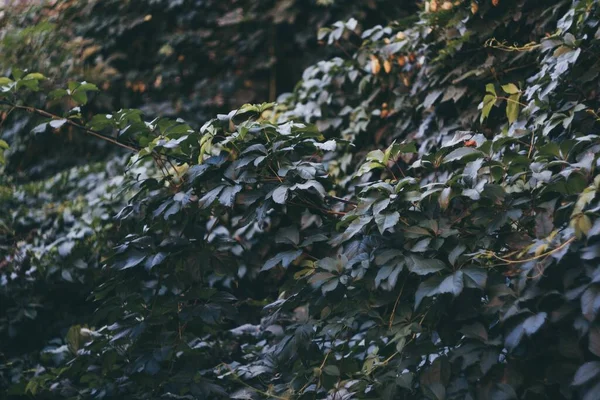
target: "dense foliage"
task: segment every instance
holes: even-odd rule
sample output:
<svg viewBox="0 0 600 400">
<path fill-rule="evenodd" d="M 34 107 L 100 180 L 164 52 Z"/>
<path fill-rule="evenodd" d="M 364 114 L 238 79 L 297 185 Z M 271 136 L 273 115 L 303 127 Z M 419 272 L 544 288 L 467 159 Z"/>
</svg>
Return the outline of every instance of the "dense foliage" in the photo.
<svg viewBox="0 0 600 400">
<path fill-rule="evenodd" d="M 307 68 L 292 92 L 279 97 L 276 103 L 249 104 L 205 122 L 199 130 L 181 120 L 159 117 L 131 108 L 94 114 L 101 89 L 80 79 L 68 83 L 15 69 L 0 81 L 2 103 L 7 113 L 43 117 L 32 131 L 12 125 L 6 163 L 10 166 L 15 136 L 50 135 L 57 130 L 126 149 L 134 155 L 76 167 L 26 184 L 18 173 L 2 175 L 0 248 L 6 253 L 0 263 L 0 384 L 9 396 L 42 398 L 313 399 L 511 399 L 598 398 L 600 394 L 600 218 L 599 135 L 600 6 L 592 0 L 538 2 L 534 0 L 428 1 L 422 4 L 415 20 L 371 26 L 350 18 L 319 30 L 316 37 L 339 51 Z M 123 35 L 105 45 L 128 47 Z M 160 59 L 143 68 L 172 68 Z M 107 2 L 110 16 L 121 2 Z M 177 99 L 176 91 L 155 98 Z M 217 16 L 222 10 L 207 2 Z M 181 35 L 183 42 L 198 37 Z"/>
</svg>

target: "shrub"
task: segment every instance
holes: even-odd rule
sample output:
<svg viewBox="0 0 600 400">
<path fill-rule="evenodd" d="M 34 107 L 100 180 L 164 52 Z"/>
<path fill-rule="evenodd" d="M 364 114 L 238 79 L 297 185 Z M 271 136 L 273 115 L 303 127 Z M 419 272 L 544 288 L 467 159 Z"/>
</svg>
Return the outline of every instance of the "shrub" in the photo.
<svg viewBox="0 0 600 400">
<path fill-rule="evenodd" d="M 307 69 L 293 93 L 279 98 L 278 104 L 245 105 L 193 129 L 183 121 L 159 118 L 147 122 L 136 109 L 96 115 L 83 123 L 76 111 L 51 117 L 43 129 L 70 127 L 135 150 L 121 190 L 127 203 L 108 224 L 120 224 L 113 248 L 99 243 L 105 257 L 92 294 L 95 311 L 72 326 L 61 347 L 44 352 L 55 356 L 11 390 L 70 398 L 294 398 L 479 399 L 596 398 L 600 390 L 597 263 L 600 229 L 598 194 L 598 40 L 600 9 L 595 1 L 553 2 L 541 5 L 534 1 L 441 2 L 427 1 L 417 21 L 409 26 L 394 24 L 363 30 L 352 19 L 319 32 L 320 38 L 345 49 L 344 56 L 322 61 Z M 22 75 L 2 80 L 5 101 L 18 109 L 21 90 L 38 90 L 42 75 Z M 73 93 L 96 90 L 91 84 L 71 83 L 68 88 L 50 93 L 82 103 L 87 97 Z M 14 278 L 4 274 L 5 290 L 10 295 Z"/>
</svg>

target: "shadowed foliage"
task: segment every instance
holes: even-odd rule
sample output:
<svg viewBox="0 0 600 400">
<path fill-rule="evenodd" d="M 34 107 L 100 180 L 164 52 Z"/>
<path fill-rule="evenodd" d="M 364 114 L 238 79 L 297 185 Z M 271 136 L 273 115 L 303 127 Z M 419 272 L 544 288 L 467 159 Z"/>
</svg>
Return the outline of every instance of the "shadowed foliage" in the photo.
<svg viewBox="0 0 600 400">
<path fill-rule="evenodd" d="M 7 124 L 1 144 L 6 173 L 0 178 L 0 247 L 5 254 L 0 263 L 0 384 L 10 398 L 131 399 L 512 399 L 597 398 L 600 394 L 600 271 L 599 134 L 600 6 L 593 0 L 537 2 L 533 0 L 431 1 L 402 7 L 381 3 L 334 2 L 326 16 L 298 2 L 254 2 L 233 7 L 221 2 L 152 2 L 141 12 L 131 2 L 56 3 L 70 27 L 94 46 L 98 61 L 67 71 L 11 68 L 0 82 L 0 95 Z M 22 161 L 42 141 L 55 144 L 72 136 L 91 154 L 45 168 L 41 158 L 26 164 L 41 170 L 36 178 Z M 267 60 L 272 39 L 289 62 L 309 62 L 293 88 L 279 78 L 286 64 Z M 289 88 L 272 103 L 245 104 L 241 102 L 270 99 Z M 345 19 L 322 26 L 336 11 Z M 16 49 L 10 62 L 25 66 Z M 217 112 L 217 117 L 199 124 L 205 113 Z M 136 54 L 154 46 L 147 59 Z M 250 86 L 253 98 L 238 97 Z M 314 37 L 327 47 L 317 52 Z M 218 114 L 227 105 L 235 111 Z M 108 104 L 120 110 L 106 113 Z"/>
</svg>

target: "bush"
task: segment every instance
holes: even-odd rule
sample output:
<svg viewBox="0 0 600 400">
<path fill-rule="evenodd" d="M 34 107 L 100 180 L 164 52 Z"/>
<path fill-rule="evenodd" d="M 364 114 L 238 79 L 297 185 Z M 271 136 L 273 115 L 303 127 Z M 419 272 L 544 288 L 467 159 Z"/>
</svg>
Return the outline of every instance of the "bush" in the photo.
<svg viewBox="0 0 600 400">
<path fill-rule="evenodd" d="M 535 1 L 448 2 L 426 1 L 416 22 L 363 29 L 353 19 L 319 30 L 319 38 L 343 50 L 343 56 L 323 60 L 306 69 L 294 91 L 272 103 L 245 106 L 211 120 L 196 131 L 181 120 L 143 118 L 141 111 L 130 109 L 84 118 L 76 108 L 50 118 L 38 130 L 70 128 L 134 150 L 124 177 L 102 194 L 120 193 L 114 203 L 88 197 L 83 214 L 101 203 L 108 213 L 120 200 L 127 202 L 113 218 L 99 218 L 97 234 L 89 237 L 102 267 L 85 280 L 93 283 L 89 315 L 78 314 L 79 320 L 37 358 L 34 350 L 14 352 L 0 373 L 11 394 L 74 398 L 233 398 L 426 399 L 596 398 L 600 390 L 600 344 L 598 266 L 600 242 L 598 155 L 598 44 L 600 9 L 595 1 L 552 2 L 542 5 Z M 43 76 L 14 74 L 0 82 L 6 106 L 43 115 L 42 110 L 22 108 L 21 93 L 38 92 Z M 11 254 L 1 274 L 3 297 L 30 291 L 22 282 L 35 279 Z M 96 86 L 75 82 L 51 92 L 52 97 L 84 104 Z M 58 256 L 77 266 L 79 243 L 66 250 L 54 243 L 43 245 L 44 263 L 55 263 Z M 15 321 L 12 306 L 1 314 Z M 9 188 L 2 201 L 16 201 Z M 21 374 L 18 365 L 38 366 Z M 37 324 L 44 319 L 23 313 Z"/>
</svg>

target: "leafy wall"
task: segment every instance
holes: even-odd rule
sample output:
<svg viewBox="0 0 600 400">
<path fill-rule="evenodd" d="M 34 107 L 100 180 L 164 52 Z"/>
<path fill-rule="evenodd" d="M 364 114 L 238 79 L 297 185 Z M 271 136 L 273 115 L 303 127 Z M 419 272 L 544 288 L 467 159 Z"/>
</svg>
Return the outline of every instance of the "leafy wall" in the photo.
<svg viewBox="0 0 600 400">
<path fill-rule="evenodd" d="M 36 130 L 43 132 L 66 128 L 107 141 L 116 141 L 134 151 L 124 174 L 116 170 L 72 170 L 97 182 L 110 182 L 105 188 L 79 187 L 88 195 L 78 207 L 75 201 L 67 211 L 27 216 L 40 232 L 18 240 L 5 233 L 3 245 L 10 252 L 1 271 L 3 304 L 0 331 L 11 338 L 1 352 L 11 355 L 0 371 L 0 381 L 16 396 L 25 393 L 43 398 L 176 398 L 483 399 L 597 398 L 600 391 L 599 267 L 598 138 L 599 8 L 595 1 L 430 1 L 423 4 L 416 21 L 369 27 L 349 19 L 318 31 L 318 38 L 341 51 L 308 67 L 292 93 L 280 96 L 276 104 L 247 105 L 208 121 L 198 131 L 180 120 L 146 117 L 133 108 L 89 117 L 78 108 L 51 115 Z M 40 277 L 38 270 L 54 274 L 52 288 L 78 278 L 93 286 L 88 313 L 65 313 L 79 317 L 41 352 L 8 352 L 20 336 L 52 316 L 49 308 L 7 303 L 5 299 L 23 299 Z M 44 113 L 24 106 L 30 92 L 83 107 L 98 89 L 90 84 L 53 85 L 38 74 L 14 73 L 0 82 L 6 107 L 16 112 Z M 28 198 L 47 205 L 46 190 L 65 202 L 74 182 L 67 177 L 47 181 L 45 190 L 36 185 L 4 189 L 2 205 Z M 14 211 L 3 225 L 18 233 L 26 219 Z M 84 269 L 93 256 L 102 268 Z M 18 250 L 43 257 L 19 257 Z"/>
</svg>

